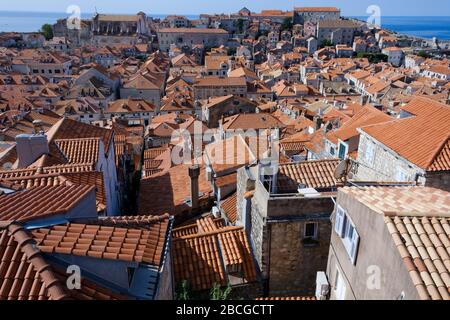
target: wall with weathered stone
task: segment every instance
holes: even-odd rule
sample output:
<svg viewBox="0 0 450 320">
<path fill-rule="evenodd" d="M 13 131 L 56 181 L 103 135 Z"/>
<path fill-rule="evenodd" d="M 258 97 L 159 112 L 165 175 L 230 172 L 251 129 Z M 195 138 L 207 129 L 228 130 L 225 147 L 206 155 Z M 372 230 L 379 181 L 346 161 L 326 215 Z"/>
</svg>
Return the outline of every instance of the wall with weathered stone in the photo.
<svg viewBox="0 0 450 320">
<path fill-rule="evenodd" d="M 357 162 L 359 163 L 358 172 L 355 178 L 361 181 L 374 181 L 397 182 L 412 182 L 416 181 L 417 175 L 424 173 L 422 169 L 406 161 L 394 152 L 370 137 L 361 131 Z M 373 159 L 373 163 L 367 162 L 366 155 L 369 143 L 373 146 L 374 154 Z M 398 170 L 403 170 L 406 180 L 404 181 L 397 181 Z"/>
</svg>

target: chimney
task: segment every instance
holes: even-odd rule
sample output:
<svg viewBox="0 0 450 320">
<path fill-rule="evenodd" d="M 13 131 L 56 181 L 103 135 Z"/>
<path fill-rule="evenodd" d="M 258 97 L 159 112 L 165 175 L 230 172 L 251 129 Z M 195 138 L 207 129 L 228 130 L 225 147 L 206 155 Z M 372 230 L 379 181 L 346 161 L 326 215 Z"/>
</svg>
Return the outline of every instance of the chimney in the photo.
<svg viewBox="0 0 450 320">
<path fill-rule="evenodd" d="M 35 120 L 31 123 L 33 124 L 34 132 L 36 134 L 41 134 L 39 133 L 43 132 L 43 122 L 40 120 Z"/>
<path fill-rule="evenodd" d="M 41 133 L 42 134 L 23 134 L 16 136 L 16 148 L 19 162 L 18 165 L 19 168 L 26 168 L 34 162 L 41 156 L 49 153 L 49 149 L 48 145 L 47 136 Z"/>
<path fill-rule="evenodd" d="M 192 210 L 197 210 L 199 207 L 199 181 L 200 169 L 199 165 L 194 165 L 190 167 L 189 168 L 189 174 L 191 185 L 191 206 Z"/>
</svg>

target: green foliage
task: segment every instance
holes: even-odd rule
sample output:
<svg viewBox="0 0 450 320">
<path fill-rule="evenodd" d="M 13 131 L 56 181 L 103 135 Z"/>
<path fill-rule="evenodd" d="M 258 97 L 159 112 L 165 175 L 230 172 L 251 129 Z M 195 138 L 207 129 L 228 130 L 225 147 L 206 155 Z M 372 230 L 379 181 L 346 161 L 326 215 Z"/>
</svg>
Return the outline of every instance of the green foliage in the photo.
<svg viewBox="0 0 450 320">
<path fill-rule="evenodd" d="M 210 299 L 213 300 L 228 300 L 228 299 L 230 296 L 232 289 L 230 285 L 228 283 L 228 286 L 224 289 L 222 290 L 219 284 L 215 283 L 212 288 L 210 292 Z"/>
<path fill-rule="evenodd" d="M 321 44 L 321 46 L 322 48 L 327 47 L 329 47 L 334 46 L 333 42 L 329 40 L 323 40 Z"/>
<path fill-rule="evenodd" d="M 418 56 L 425 58 L 429 58 L 432 56 L 429 54 L 424 50 L 421 50 L 418 52 Z"/>
<path fill-rule="evenodd" d="M 388 56 L 380 53 L 367 53 L 361 52 L 363 53 L 358 53 L 357 57 L 360 58 L 367 58 L 371 64 L 372 63 L 387 62 L 388 60 Z"/>
<path fill-rule="evenodd" d="M 175 294 L 175 300 L 179 300 L 184 301 L 190 300 L 191 289 L 190 288 L 188 281 L 184 280 L 183 280 L 181 284 L 178 287 Z"/>
<path fill-rule="evenodd" d="M 287 30 L 291 30 L 293 26 L 292 18 L 287 17 L 287 18 L 284 19 L 281 25 L 281 29 L 282 31 Z"/>
<path fill-rule="evenodd" d="M 51 25 L 49 24 L 44 24 L 41 28 L 40 33 L 43 34 L 47 41 L 53 38 L 53 29 Z"/>
</svg>

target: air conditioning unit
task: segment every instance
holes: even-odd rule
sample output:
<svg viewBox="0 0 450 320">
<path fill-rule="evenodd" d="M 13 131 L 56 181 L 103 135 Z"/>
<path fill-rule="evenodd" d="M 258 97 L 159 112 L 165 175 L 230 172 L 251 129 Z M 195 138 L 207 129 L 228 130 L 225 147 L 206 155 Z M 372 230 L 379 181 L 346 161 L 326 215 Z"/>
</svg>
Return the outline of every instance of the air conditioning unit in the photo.
<svg viewBox="0 0 450 320">
<path fill-rule="evenodd" d="M 317 300 L 326 300 L 329 292 L 330 290 L 330 286 L 326 275 L 325 272 L 317 272 L 316 279 L 316 291 L 315 295 Z"/>
</svg>

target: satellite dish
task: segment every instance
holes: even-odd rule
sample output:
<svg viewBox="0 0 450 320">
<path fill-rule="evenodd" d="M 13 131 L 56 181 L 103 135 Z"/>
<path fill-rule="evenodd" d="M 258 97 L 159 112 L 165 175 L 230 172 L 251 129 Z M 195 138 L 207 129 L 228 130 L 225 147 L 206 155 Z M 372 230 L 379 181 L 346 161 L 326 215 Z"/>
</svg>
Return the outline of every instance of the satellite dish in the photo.
<svg viewBox="0 0 450 320">
<path fill-rule="evenodd" d="M 344 160 L 340 162 L 336 168 L 334 174 L 335 179 L 340 179 L 346 175 L 347 167 L 347 160 Z"/>
</svg>

